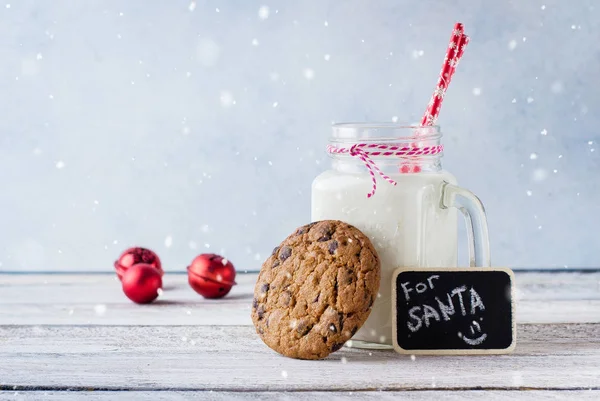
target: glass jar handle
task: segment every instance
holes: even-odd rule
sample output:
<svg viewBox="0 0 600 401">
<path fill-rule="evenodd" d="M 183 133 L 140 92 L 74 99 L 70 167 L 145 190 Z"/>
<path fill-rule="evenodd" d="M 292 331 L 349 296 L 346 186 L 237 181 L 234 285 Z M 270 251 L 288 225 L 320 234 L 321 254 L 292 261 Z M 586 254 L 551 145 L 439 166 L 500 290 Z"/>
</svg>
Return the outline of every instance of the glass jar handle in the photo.
<svg viewBox="0 0 600 401">
<path fill-rule="evenodd" d="M 469 263 L 471 267 L 491 267 L 489 238 L 487 222 L 484 208 L 482 203 L 478 197 L 468 190 L 445 182 L 442 187 L 441 208 L 445 209 L 451 207 L 457 208 L 463 215 L 466 221 L 469 251 Z"/>
</svg>

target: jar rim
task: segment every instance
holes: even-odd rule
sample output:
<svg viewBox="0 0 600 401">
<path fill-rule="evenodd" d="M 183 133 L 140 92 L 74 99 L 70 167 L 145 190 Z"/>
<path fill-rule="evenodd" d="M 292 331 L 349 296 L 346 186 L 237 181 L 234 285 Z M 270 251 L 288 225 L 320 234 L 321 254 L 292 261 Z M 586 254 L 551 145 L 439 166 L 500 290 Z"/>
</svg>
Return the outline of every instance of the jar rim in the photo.
<svg viewBox="0 0 600 401">
<path fill-rule="evenodd" d="M 332 124 L 332 128 L 351 128 L 364 129 L 368 128 L 375 129 L 417 129 L 428 128 L 433 129 L 437 132 L 440 132 L 440 125 L 427 125 L 427 126 L 411 123 L 380 122 L 343 122 L 341 123 L 336 123 Z"/>
<path fill-rule="evenodd" d="M 332 124 L 333 135 L 330 138 L 330 143 L 350 143 L 354 142 L 373 143 L 406 142 L 420 142 L 439 141 L 442 136 L 439 125 L 424 126 L 415 124 L 411 124 L 387 122 L 344 122 L 340 123 Z"/>
</svg>

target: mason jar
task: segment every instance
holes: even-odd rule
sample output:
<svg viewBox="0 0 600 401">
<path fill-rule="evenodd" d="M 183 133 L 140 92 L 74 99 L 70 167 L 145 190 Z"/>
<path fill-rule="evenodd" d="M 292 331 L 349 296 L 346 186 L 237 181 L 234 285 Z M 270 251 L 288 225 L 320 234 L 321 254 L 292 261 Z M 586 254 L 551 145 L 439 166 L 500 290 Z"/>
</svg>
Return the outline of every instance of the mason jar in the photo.
<svg viewBox="0 0 600 401">
<path fill-rule="evenodd" d="M 463 214 L 466 221 L 469 246 L 469 262 L 471 266 L 486 267 L 490 265 L 489 241 L 486 218 L 482 202 L 471 192 L 458 186 L 456 178 L 440 166 L 443 153 L 442 136 L 439 126 L 417 126 L 381 123 L 343 123 L 333 125 L 333 133 L 327 149 L 332 159 L 331 169 L 322 173 L 312 182 L 311 221 L 331 219 L 344 221 L 358 228 L 370 238 L 379 255 L 381 263 L 381 282 L 379 292 L 369 317 L 363 326 L 352 338 L 352 346 L 367 348 L 389 348 L 392 343 L 392 272 L 399 267 L 457 267 L 457 210 Z"/>
</svg>

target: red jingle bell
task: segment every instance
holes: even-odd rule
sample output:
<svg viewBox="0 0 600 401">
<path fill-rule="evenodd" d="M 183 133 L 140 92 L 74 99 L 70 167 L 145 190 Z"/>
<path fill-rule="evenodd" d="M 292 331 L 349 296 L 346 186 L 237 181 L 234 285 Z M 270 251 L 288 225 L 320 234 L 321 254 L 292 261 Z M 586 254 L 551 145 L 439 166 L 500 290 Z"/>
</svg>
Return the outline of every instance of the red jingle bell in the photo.
<svg viewBox="0 0 600 401">
<path fill-rule="evenodd" d="M 139 263 L 142 263 L 150 265 L 159 271 L 161 277 L 164 273 L 160 259 L 156 253 L 151 250 L 141 247 L 133 247 L 124 251 L 121 255 L 118 260 L 113 263 L 118 277 L 121 281 L 125 272 L 132 266 Z"/>
<path fill-rule="evenodd" d="M 162 287 L 162 278 L 160 272 L 153 266 L 149 264 L 139 263 L 132 266 L 125 271 L 122 276 L 122 285 L 123 291 L 128 298 L 134 302 L 140 304 L 150 303 L 158 297 L 159 291 Z"/>
<path fill-rule="evenodd" d="M 226 259 L 216 254 L 201 254 L 194 259 L 188 269 L 188 281 L 191 287 L 199 294 L 206 298 L 213 299 L 223 297 L 229 293 L 232 287 L 237 284 L 234 282 L 236 273 L 232 263 Z"/>
</svg>

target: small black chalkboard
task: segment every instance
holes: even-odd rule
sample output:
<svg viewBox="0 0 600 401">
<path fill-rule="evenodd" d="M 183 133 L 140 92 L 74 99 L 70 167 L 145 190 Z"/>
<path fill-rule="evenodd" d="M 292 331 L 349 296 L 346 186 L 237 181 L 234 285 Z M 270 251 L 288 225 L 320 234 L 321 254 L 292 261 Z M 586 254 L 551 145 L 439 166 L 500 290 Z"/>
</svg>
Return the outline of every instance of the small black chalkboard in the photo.
<svg viewBox="0 0 600 401">
<path fill-rule="evenodd" d="M 500 268 L 400 268 L 395 271 L 393 277 L 393 291 L 394 347 L 397 352 L 404 354 L 498 354 L 510 353 L 514 349 L 516 342 L 516 326 L 514 310 L 514 275 L 510 269 Z"/>
</svg>

